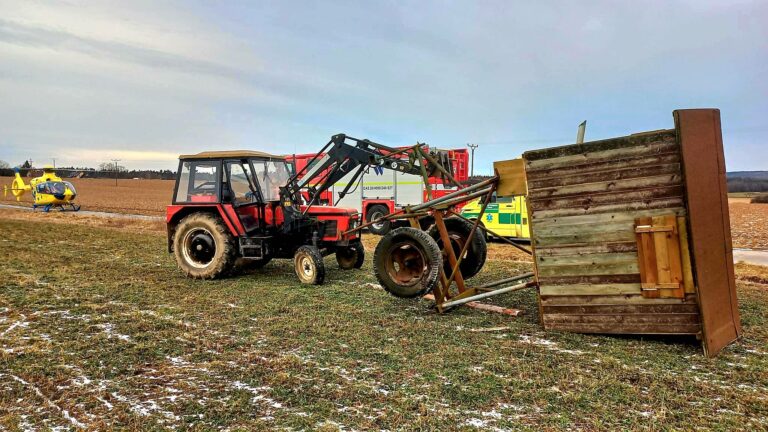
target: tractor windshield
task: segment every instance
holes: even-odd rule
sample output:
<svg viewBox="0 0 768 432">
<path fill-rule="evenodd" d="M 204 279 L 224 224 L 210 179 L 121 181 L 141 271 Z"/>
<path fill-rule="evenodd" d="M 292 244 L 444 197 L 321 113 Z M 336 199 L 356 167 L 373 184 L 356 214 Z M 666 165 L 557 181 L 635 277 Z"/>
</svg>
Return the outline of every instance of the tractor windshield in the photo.
<svg viewBox="0 0 768 432">
<path fill-rule="evenodd" d="M 250 161 L 252 162 L 256 179 L 260 188 L 265 201 L 279 201 L 279 188 L 286 185 L 291 175 L 290 166 L 283 160 L 276 160 L 254 159 Z"/>
</svg>

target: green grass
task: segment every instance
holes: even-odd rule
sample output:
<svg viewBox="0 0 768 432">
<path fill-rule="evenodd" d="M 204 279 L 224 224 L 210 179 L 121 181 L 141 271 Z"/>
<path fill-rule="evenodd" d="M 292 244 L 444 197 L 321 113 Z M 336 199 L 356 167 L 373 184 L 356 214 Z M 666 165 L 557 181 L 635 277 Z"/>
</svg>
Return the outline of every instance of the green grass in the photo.
<svg viewBox="0 0 768 432">
<path fill-rule="evenodd" d="M 15 429 L 83 426 L 90 429 L 309 430 L 423 430 L 684 429 L 753 430 L 768 429 L 768 286 L 763 276 L 748 276 L 749 267 L 739 266 L 739 287 L 744 337 L 712 361 L 703 357 L 697 341 L 685 338 L 612 337 L 543 332 L 538 323 L 534 291 L 496 297 L 495 303 L 526 310 L 526 315 L 514 318 L 462 308 L 445 315 L 436 315 L 425 300 L 399 300 L 366 283 L 375 283 L 368 259 L 362 271 L 342 272 L 329 256 L 327 284 L 313 287 L 298 285 L 288 261 L 274 261 L 262 270 L 219 281 L 186 280 L 165 251 L 165 237 L 155 233 L 139 234 L 120 230 L 0 219 L 0 410 L 0 428 Z M 478 278 L 494 279 L 526 268 L 527 264 L 493 261 Z"/>
</svg>

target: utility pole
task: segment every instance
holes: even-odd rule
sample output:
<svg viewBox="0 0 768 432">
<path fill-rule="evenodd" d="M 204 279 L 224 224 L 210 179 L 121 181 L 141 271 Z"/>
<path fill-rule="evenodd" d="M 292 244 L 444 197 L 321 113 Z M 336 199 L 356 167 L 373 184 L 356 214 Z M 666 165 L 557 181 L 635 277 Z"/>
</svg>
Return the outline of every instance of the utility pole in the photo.
<svg viewBox="0 0 768 432">
<path fill-rule="evenodd" d="M 118 182 L 118 162 L 122 161 L 119 159 L 111 159 L 111 160 L 113 163 L 113 167 L 115 175 L 115 185 L 117 188 Z"/>
<path fill-rule="evenodd" d="M 471 150 L 471 164 L 470 177 L 475 175 L 474 174 L 474 155 L 475 149 L 479 147 L 479 145 L 477 144 L 472 144 L 468 143 L 467 145 Z"/>
<path fill-rule="evenodd" d="M 56 159 L 54 158 L 52 158 L 53 162 L 53 167 L 56 168 Z"/>
</svg>

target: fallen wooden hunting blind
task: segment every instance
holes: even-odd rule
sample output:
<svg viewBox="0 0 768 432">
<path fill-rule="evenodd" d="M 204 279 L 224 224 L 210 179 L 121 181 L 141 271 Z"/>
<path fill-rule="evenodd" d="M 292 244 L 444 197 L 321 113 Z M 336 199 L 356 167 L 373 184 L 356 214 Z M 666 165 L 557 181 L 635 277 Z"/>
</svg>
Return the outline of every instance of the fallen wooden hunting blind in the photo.
<svg viewBox="0 0 768 432">
<path fill-rule="evenodd" d="M 591 333 L 642 334 L 686 334 L 701 337 L 706 355 L 713 356 L 741 333 L 735 287 L 722 140 L 719 111 L 712 109 L 674 111 L 675 129 L 652 131 L 611 139 L 526 152 L 523 157 L 528 193 L 528 206 L 541 318 L 544 329 Z"/>
</svg>

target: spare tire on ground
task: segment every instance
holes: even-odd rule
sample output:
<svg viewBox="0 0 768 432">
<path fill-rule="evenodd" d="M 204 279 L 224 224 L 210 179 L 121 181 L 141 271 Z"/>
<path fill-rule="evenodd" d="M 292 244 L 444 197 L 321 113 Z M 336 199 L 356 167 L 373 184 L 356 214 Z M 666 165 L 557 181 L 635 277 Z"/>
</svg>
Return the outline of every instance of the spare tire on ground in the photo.
<svg viewBox="0 0 768 432">
<path fill-rule="evenodd" d="M 478 229 L 475 233 L 469 246 L 459 266 L 464 279 L 468 279 L 476 275 L 483 267 L 487 257 L 487 243 L 483 232 Z M 469 221 L 456 217 L 444 218 L 444 222 L 455 254 L 457 258 L 468 238 L 473 226 Z M 450 276 L 452 269 L 441 239 L 437 226 L 432 226 L 429 231 L 430 236 L 435 240 L 443 254 L 444 264 L 444 270 L 446 277 Z"/>
<path fill-rule="evenodd" d="M 426 232 L 408 227 L 393 229 L 381 238 L 374 252 L 373 264 L 376 277 L 385 290 L 395 296 L 403 298 L 412 298 L 421 296 L 431 291 L 438 282 L 440 267 L 443 263 L 441 252 L 436 242 Z"/>
</svg>

